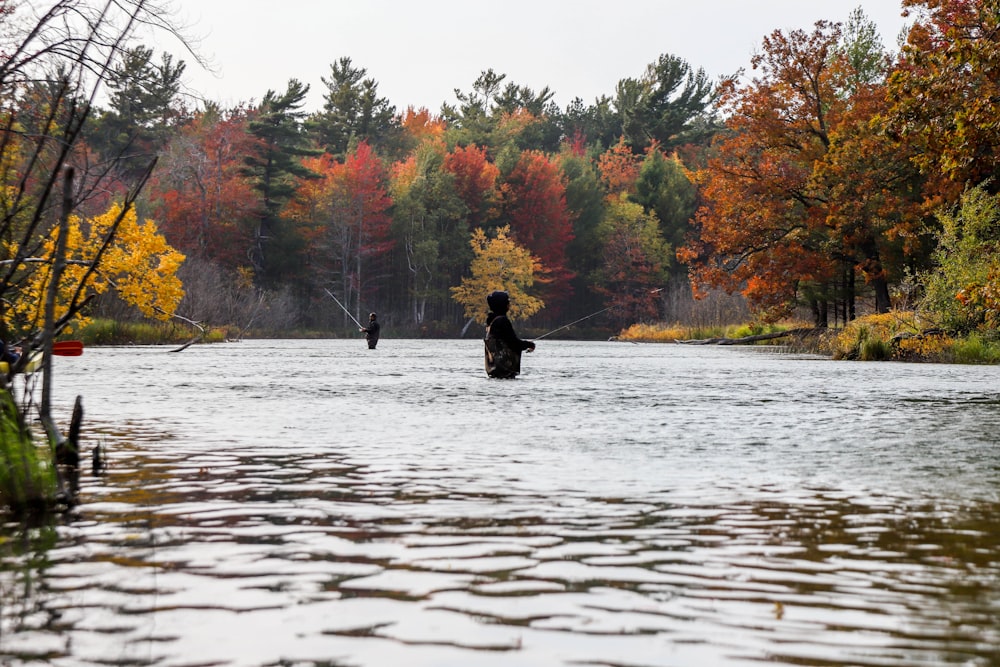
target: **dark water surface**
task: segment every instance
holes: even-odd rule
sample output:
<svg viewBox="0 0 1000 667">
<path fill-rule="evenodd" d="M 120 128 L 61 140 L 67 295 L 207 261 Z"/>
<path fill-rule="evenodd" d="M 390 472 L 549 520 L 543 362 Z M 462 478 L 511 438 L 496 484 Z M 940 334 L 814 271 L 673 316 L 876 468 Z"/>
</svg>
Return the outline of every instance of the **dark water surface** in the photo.
<svg viewBox="0 0 1000 667">
<path fill-rule="evenodd" d="M 103 444 L 111 465 L 103 476 L 83 475 L 81 504 L 72 516 L 43 528 L 0 527 L 0 664 L 102 665 L 503 666 L 593 665 L 627 667 L 787 664 L 829 666 L 998 665 L 1000 655 L 1000 368 L 841 362 L 730 348 L 543 341 L 516 382 L 485 379 L 480 342 L 384 340 L 371 352 L 362 341 L 261 341 L 194 347 L 175 355 L 166 348 L 101 348 L 55 362 L 55 402 L 61 423 L 67 423 L 74 396 L 84 395 L 86 444 Z"/>
</svg>

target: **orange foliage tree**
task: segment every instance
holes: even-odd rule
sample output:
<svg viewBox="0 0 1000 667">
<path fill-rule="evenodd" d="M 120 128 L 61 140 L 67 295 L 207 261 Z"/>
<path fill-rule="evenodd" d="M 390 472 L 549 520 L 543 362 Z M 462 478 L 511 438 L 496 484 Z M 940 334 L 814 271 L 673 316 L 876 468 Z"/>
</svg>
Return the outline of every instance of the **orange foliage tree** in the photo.
<svg viewBox="0 0 1000 667">
<path fill-rule="evenodd" d="M 164 151 L 149 187 L 150 205 L 160 223 L 160 229 L 172 246 L 187 254 L 216 262 L 227 269 L 234 270 L 247 263 L 247 251 L 252 245 L 251 225 L 258 203 L 251 184 L 242 171 L 242 157 L 258 141 L 247 133 L 245 111 L 237 110 L 224 115 L 213 109 L 199 114 L 176 135 Z"/>
<path fill-rule="evenodd" d="M 914 149 L 912 159 L 930 179 L 928 204 L 955 204 L 967 185 L 976 185 L 993 179 L 992 190 L 1000 188 L 1000 78 L 1000 0 L 904 0 L 903 7 L 919 16 L 910 31 L 898 65 L 889 82 L 893 103 L 887 117 L 890 129 Z"/>
<path fill-rule="evenodd" d="M 853 316 L 854 272 L 860 272 L 874 293 L 876 311 L 883 312 L 890 308 L 889 275 L 902 267 L 885 264 L 914 232 L 914 220 L 903 205 L 910 201 L 913 173 L 905 156 L 871 125 L 884 106 L 884 80 L 888 63 L 862 14 L 855 14 L 846 38 L 840 25 L 819 21 L 813 31 L 774 32 L 764 40 L 762 52 L 752 60 L 760 74 L 745 86 L 731 79 L 721 87 L 720 106 L 729 113 L 728 130 L 715 144 L 715 155 L 694 175 L 704 201 L 696 215 L 696 234 L 677 255 L 689 264 L 695 288 L 710 286 L 742 291 L 761 315 L 773 318 L 786 314 L 802 295 L 813 305 L 817 324 L 826 325 L 830 298 L 845 304 L 845 317 Z"/>
<path fill-rule="evenodd" d="M 392 202 L 387 189 L 387 173 L 382 163 L 366 142 L 362 142 L 341 164 L 329 155 L 304 159 L 303 164 L 320 178 L 301 180 L 294 199 L 286 208 L 284 214 L 300 225 L 310 248 L 309 258 L 310 268 L 318 275 L 318 282 L 334 285 L 345 305 L 353 308 L 355 318 L 360 318 L 362 305 L 371 303 L 377 290 L 379 272 L 368 265 L 380 262 L 391 247 L 389 208 Z"/>
<path fill-rule="evenodd" d="M 439 117 L 433 116 L 427 108 L 423 107 L 416 109 L 410 105 L 401 117 L 400 124 L 405 134 L 415 146 L 425 141 L 441 139 L 448 125 Z"/>
<path fill-rule="evenodd" d="M 610 148 L 598 158 L 598 168 L 602 181 L 607 189 L 609 197 L 614 198 L 623 193 L 629 194 L 634 193 L 640 170 L 642 158 L 634 154 L 629 146 L 625 143 L 623 138 L 616 145 Z"/>
</svg>

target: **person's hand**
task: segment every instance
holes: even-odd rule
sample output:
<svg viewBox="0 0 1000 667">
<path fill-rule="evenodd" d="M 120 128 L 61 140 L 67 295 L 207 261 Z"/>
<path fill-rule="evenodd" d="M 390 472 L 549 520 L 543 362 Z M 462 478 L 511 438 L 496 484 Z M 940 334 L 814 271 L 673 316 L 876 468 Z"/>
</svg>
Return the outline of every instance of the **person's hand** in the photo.
<svg viewBox="0 0 1000 667">
<path fill-rule="evenodd" d="M 529 353 L 534 351 L 535 349 L 535 344 L 534 342 L 530 342 L 529 345 L 530 345 L 527 350 Z"/>
</svg>

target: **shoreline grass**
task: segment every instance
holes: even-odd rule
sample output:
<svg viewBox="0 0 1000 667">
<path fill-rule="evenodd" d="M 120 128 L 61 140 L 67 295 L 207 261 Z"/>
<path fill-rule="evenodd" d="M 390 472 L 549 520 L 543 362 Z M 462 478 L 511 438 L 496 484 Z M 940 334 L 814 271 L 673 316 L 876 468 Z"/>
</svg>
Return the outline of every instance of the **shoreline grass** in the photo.
<svg viewBox="0 0 1000 667">
<path fill-rule="evenodd" d="M 621 331 L 617 336 L 617 340 L 631 342 L 643 342 L 674 343 L 682 341 L 697 341 L 715 339 L 737 339 L 760 335 L 785 332 L 790 330 L 811 327 L 807 324 L 789 321 L 770 324 L 749 323 L 722 325 L 645 324 L 635 324 Z M 760 345 L 776 345 L 784 344 L 781 338 L 756 342 Z"/>
<path fill-rule="evenodd" d="M 751 343 L 755 345 L 784 345 L 799 352 L 818 354 L 837 360 L 882 361 L 966 364 L 1000 364 L 1000 331 L 979 331 L 958 335 L 943 331 L 914 311 L 894 311 L 884 314 L 863 316 L 840 328 L 823 331 L 816 335 L 779 338 Z M 671 343 L 717 339 L 734 339 L 763 334 L 811 328 L 801 322 L 782 322 L 771 325 L 739 324 L 708 326 L 688 326 L 677 324 L 635 324 L 621 331 L 616 340 L 634 342 Z"/>
</svg>

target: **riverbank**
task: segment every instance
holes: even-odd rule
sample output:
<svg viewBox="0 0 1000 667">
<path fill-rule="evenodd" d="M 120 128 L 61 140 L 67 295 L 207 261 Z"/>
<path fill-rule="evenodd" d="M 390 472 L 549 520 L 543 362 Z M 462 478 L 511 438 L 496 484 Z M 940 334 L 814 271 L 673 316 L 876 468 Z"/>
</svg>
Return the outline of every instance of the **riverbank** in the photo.
<svg viewBox="0 0 1000 667">
<path fill-rule="evenodd" d="M 747 323 L 723 325 L 636 324 L 622 330 L 615 338 L 627 342 L 781 345 L 803 353 L 817 354 L 845 360 L 927 362 L 969 364 L 1000 364 L 1000 332 L 975 332 L 964 335 L 954 335 L 939 328 L 913 311 L 894 311 L 886 314 L 863 316 L 839 328 L 818 329 L 802 321 L 787 321 L 770 324 Z M 126 323 L 109 320 L 95 320 L 75 334 L 86 345 L 144 345 L 185 344 L 196 336 L 191 327 L 168 323 Z M 279 336 L 246 335 L 232 327 L 215 327 L 207 330 L 199 342 L 221 342 L 246 338 L 294 338 L 301 339 L 336 338 L 331 332 L 286 332 Z M 604 338 L 591 332 L 590 336 L 574 337 L 578 339 L 595 340 Z"/>
<path fill-rule="evenodd" d="M 623 341 L 672 343 L 710 341 L 733 344 L 776 345 L 789 346 L 798 351 L 829 356 L 835 359 L 871 361 L 896 361 L 971 364 L 1000 364 L 1000 336 L 995 332 L 975 332 L 964 335 L 955 335 L 938 328 L 913 311 L 894 311 L 886 314 L 863 316 L 840 328 L 817 329 L 799 322 L 783 322 L 766 325 L 745 324 L 724 326 L 696 327 L 676 325 L 634 325 L 620 332 L 618 339 Z"/>
</svg>

